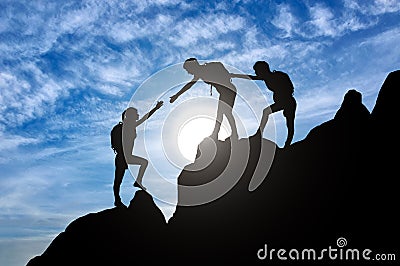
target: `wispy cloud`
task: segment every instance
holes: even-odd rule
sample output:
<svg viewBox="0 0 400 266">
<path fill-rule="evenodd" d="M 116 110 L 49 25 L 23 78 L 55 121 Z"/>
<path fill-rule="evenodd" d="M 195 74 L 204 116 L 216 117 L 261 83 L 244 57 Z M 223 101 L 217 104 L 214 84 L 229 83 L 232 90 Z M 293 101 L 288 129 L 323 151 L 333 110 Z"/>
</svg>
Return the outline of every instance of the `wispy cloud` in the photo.
<svg viewBox="0 0 400 266">
<path fill-rule="evenodd" d="M 398 12 L 400 9 L 400 5 L 399 1 L 395 0 L 375 0 L 371 1 L 353 0 L 346 0 L 344 1 L 345 7 L 346 7 L 354 10 L 363 14 L 370 15 L 379 15 L 387 13 L 391 13 Z"/>
<path fill-rule="evenodd" d="M 230 32 L 236 31 L 245 27 L 245 20 L 239 16 L 227 15 L 222 13 L 222 14 L 211 14 L 194 18 L 187 18 L 176 24 L 169 38 L 170 41 L 179 47 L 189 47 L 198 43 L 199 41 L 204 40 L 208 42 L 216 40 L 222 36 L 220 35 L 226 34 Z"/>
<path fill-rule="evenodd" d="M 298 24 L 299 22 L 297 18 L 293 15 L 290 9 L 290 6 L 286 4 L 282 4 L 277 6 L 277 13 L 275 17 L 271 20 L 271 23 L 278 28 L 283 31 L 283 36 L 282 34 L 282 38 L 291 37 L 293 32 L 295 28 Z"/>
<path fill-rule="evenodd" d="M 55 102 L 60 96 L 68 93 L 68 89 L 59 84 L 53 80 L 37 66 L 35 64 L 27 62 L 21 65 L 21 67 L 18 71 L 19 77 L 11 73 L 11 69 L 4 73 L 0 73 L 0 85 L 4 91 L 4 93 L 0 98 L 0 104 L 2 105 L 0 121 L 11 126 L 20 125 L 31 119 L 42 116 L 47 111 L 52 108 Z"/>
<path fill-rule="evenodd" d="M 110 36 L 118 42 L 125 42 L 143 38 L 159 39 L 173 27 L 174 17 L 170 15 L 159 14 L 152 18 L 140 17 L 135 17 L 136 19 L 117 21 L 113 24 L 111 26 L 108 32 L 103 32 Z"/>
<path fill-rule="evenodd" d="M 282 33 L 279 37 L 284 38 L 292 37 L 298 35 L 308 39 L 323 37 L 337 38 L 347 33 L 369 28 L 377 24 L 378 20 L 377 18 L 364 16 L 357 12 L 358 3 L 345 1 L 344 9 L 340 10 L 334 9 L 323 3 L 319 3 L 307 6 L 308 16 L 300 18 L 301 17 L 296 16 L 291 5 L 287 4 L 283 4 L 277 5 L 277 13 L 270 22 L 279 29 Z M 395 12 L 397 11 L 392 4 L 387 3 L 384 5 L 386 11 L 375 15 L 386 13 L 390 11 Z"/>
<path fill-rule="evenodd" d="M 17 135 L 3 135 L 5 134 L 0 132 L 1 144 L 1 151 L 4 152 L 8 150 L 13 150 L 20 146 L 20 145 L 35 144 L 41 141 L 39 140 L 41 139 L 30 137 L 25 137 Z"/>
<path fill-rule="evenodd" d="M 346 10 L 338 14 L 336 13 L 330 8 L 322 4 L 317 4 L 309 7 L 310 20 L 305 22 L 305 31 L 298 32 L 303 36 L 314 37 L 324 36 L 325 37 L 336 37 L 341 36 L 349 32 L 356 31 L 368 28 L 376 24 L 377 20 L 374 18 L 369 18 L 363 21 L 358 17 L 356 13 Z"/>
<path fill-rule="evenodd" d="M 184 1 L 174 0 L 138 0 L 140 1 L 135 1 L 134 3 L 136 6 L 136 12 L 140 13 L 144 11 L 149 8 L 156 6 L 163 7 L 177 7 L 186 8 L 190 6 Z"/>
<path fill-rule="evenodd" d="M 39 255 L 47 248 L 51 241 L 56 235 L 52 235 L 45 237 L 21 238 L 21 237 L 3 240 L 0 240 L 0 262 L 4 265 L 26 265 L 33 256 Z"/>
<path fill-rule="evenodd" d="M 217 4 L 172 0 L 106 1 L 89 0 L 85 1 L 50 1 L 0 2 L 0 171 L 0 209 L 3 233 L 8 232 L 4 238 L 12 236 L 42 237 L 49 232 L 57 232 L 73 219 L 88 212 L 112 207 L 113 155 L 109 141 L 109 132 L 127 106 L 133 94 L 150 75 L 166 67 L 192 56 L 207 60 L 220 60 L 242 72 L 253 74 L 252 65 L 259 60 L 268 60 L 272 69 L 281 70 L 288 73 L 295 85 L 295 96 L 298 103 L 295 140 L 302 139 L 311 128 L 333 117 L 347 89 L 354 88 L 362 92 L 364 102 L 369 109 L 373 108 L 378 90 L 388 72 L 398 68 L 400 35 L 399 24 L 394 18 L 400 10 L 400 2 L 393 0 L 327 2 L 265 3 L 242 1 L 221 1 Z M 163 95 L 164 109 L 153 116 L 147 128 L 152 132 L 161 129 L 165 113 L 189 97 L 209 97 L 209 86 L 200 83 L 171 106 L 168 102 L 169 95 Z M 238 100 L 234 110 L 247 110 L 245 99 L 257 106 L 255 112 L 259 116 L 265 104 L 248 86 L 251 82 L 234 80 L 243 101 Z M 184 83 L 185 79 L 180 70 L 169 72 L 145 92 L 157 98 L 164 90 L 177 90 L 167 79 Z M 159 168 L 148 172 L 146 181 L 161 197 L 173 202 L 176 190 L 164 191 L 159 181 L 151 177 Z M 280 112 L 273 116 L 276 123 L 278 143 L 283 143 L 286 132 L 284 118 Z M 154 98 L 141 97 L 135 104 L 143 115 L 154 105 Z M 132 177 L 127 173 L 121 192 L 126 200 L 132 196 Z M 241 117 L 251 134 L 257 125 L 253 116 Z M 148 152 L 157 158 L 163 153 L 158 143 L 148 147 Z M 158 166 L 166 173 L 173 177 L 179 170 L 168 165 Z M 256 82 L 269 102 L 272 96 L 262 82 Z M 160 203 L 166 216 L 171 215 L 173 206 Z M 146 154 L 146 150 L 138 148 L 137 153 Z M 66 215 L 56 216 L 61 209 Z"/>
<path fill-rule="evenodd" d="M 334 24 L 335 24 L 334 19 L 334 15 L 330 9 L 321 5 L 315 5 L 317 6 L 312 6 L 309 8 L 311 19 L 309 23 L 313 26 L 316 31 L 316 35 L 329 36 L 330 36 L 334 37 L 340 33 L 341 32 L 338 32 Z"/>
</svg>

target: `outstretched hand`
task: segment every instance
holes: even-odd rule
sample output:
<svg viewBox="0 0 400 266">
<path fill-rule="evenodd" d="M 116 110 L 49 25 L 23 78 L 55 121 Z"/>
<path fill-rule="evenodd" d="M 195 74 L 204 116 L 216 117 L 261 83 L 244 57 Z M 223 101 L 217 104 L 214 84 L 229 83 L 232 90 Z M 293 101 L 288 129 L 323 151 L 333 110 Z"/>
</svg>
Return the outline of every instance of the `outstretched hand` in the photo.
<svg viewBox="0 0 400 266">
<path fill-rule="evenodd" d="M 156 105 L 156 109 L 162 108 L 160 107 L 163 105 L 163 101 L 158 101 Z"/>
<path fill-rule="evenodd" d="M 173 103 L 175 101 L 177 101 L 175 100 L 179 97 L 176 95 L 174 95 L 170 97 L 170 103 Z"/>
</svg>

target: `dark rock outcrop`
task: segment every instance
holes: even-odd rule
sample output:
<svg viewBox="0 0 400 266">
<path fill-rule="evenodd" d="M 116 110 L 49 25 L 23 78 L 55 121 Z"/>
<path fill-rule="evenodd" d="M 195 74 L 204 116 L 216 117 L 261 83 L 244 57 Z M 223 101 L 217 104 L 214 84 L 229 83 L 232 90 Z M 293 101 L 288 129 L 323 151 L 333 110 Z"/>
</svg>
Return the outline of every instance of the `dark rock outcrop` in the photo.
<svg viewBox="0 0 400 266">
<path fill-rule="evenodd" d="M 167 224 L 161 211 L 155 204 L 151 196 L 147 193 L 143 191 L 137 191 L 134 196 L 128 208 L 121 207 L 117 208 L 109 209 L 96 213 L 91 213 L 75 220 L 61 233 L 54 239 L 50 245 L 42 255 L 34 258 L 28 264 L 29 266 L 36 265 L 121 265 L 127 262 L 138 261 L 153 263 L 159 260 L 154 254 L 158 252 L 162 256 L 164 242 L 166 239 L 166 228 Z"/>
<path fill-rule="evenodd" d="M 235 162 L 233 166 L 243 170 L 232 188 L 223 196 L 207 203 L 193 206 L 178 205 L 167 226 L 160 211 L 146 192 L 137 192 L 128 209 L 112 209 L 82 217 L 70 224 L 65 231 L 59 235 L 42 255 L 31 260 L 29 265 L 83 265 L 110 262 L 114 265 L 156 261 L 169 264 L 219 264 L 244 263 L 248 265 L 269 262 L 257 259 L 257 251 L 265 246 L 276 249 L 309 248 L 319 250 L 330 247 L 337 248 L 336 241 L 339 237 L 346 237 L 349 248 L 361 250 L 367 248 L 377 252 L 395 253 L 399 248 L 399 219 L 396 214 L 399 200 L 394 156 L 387 151 L 391 149 L 397 151 L 391 143 L 395 141 L 392 126 L 388 126 L 387 121 L 394 121 L 395 112 L 393 102 L 399 88 L 400 71 L 396 71 L 389 74 L 382 87 L 371 115 L 362 103 L 361 94 L 354 90 L 349 90 L 344 97 L 343 103 L 333 119 L 313 128 L 305 139 L 283 150 L 271 142 L 256 136 L 232 144 L 229 140 L 212 143 L 206 139 L 200 146 L 198 160 L 184 169 L 178 178 L 178 183 L 186 187 L 203 185 L 217 179 L 225 171 L 231 160 Z M 249 184 L 257 166 L 269 163 L 259 159 L 263 150 L 273 150 L 275 155 L 263 182 L 253 191 L 249 192 Z M 190 202 L 190 189 L 178 191 L 180 203 Z M 215 156 L 206 167 L 193 171 L 203 160 L 207 160 L 209 153 Z M 243 145 L 250 149 L 234 149 Z"/>
</svg>

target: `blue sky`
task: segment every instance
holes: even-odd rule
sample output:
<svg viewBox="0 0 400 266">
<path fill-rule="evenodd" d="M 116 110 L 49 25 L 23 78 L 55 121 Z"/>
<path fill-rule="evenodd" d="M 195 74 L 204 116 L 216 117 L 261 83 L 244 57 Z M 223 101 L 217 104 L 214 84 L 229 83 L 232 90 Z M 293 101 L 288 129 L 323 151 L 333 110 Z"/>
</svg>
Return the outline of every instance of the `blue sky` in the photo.
<svg viewBox="0 0 400 266">
<path fill-rule="evenodd" d="M 94 212 L 113 207 L 112 187 L 114 167 L 109 138 L 110 129 L 120 118 L 121 111 L 136 100 L 135 93 L 142 83 L 159 71 L 182 62 L 190 56 L 205 60 L 218 60 L 245 73 L 252 73 L 252 65 L 258 60 L 268 60 L 272 69 L 282 70 L 289 74 L 295 86 L 295 97 L 298 104 L 294 142 L 303 139 L 312 128 L 333 117 L 348 89 L 356 89 L 362 93 L 364 105 L 371 111 L 382 83 L 388 73 L 399 68 L 400 56 L 400 2 L 395 0 L 317 1 L 228 1 L 210 2 L 173 0 L 99 1 L 8 1 L 0 0 L 0 265 L 25 265 L 30 258 L 43 252 L 52 239 L 73 220 L 89 212 Z M 277 135 L 276 142 L 281 147 L 287 132 L 280 112 L 274 115 Z M 127 171 L 122 187 L 121 194 L 125 203 L 129 202 L 135 190 L 132 186 L 132 178 Z M 174 201 L 173 194 L 149 181 L 152 169 L 146 175 L 150 187 Z M 198 88 L 183 96 L 182 101 L 196 95 L 208 96 L 208 89 L 199 84 Z M 258 98 L 235 80 L 240 95 L 252 102 Z M 163 163 L 164 169 L 173 184 L 175 175 L 180 170 Z M 175 207 L 157 201 L 168 220 Z M 142 114 L 151 106 L 153 98 L 143 98 L 149 102 L 137 108 Z M 272 96 L 261 83 L 257 83 L 268 102 Z M 154 125 L 164 117 L 162 112 L 153 117 Z M 166 101 L 164 113 L 172 107 Z M 249 133 L 253 133 L 255 127 L 248 127 Z M 255 110 L 263 110 L 261 104 Z M 158 149 L 153 145 L 147 149 Z M 161 99 L 167 101 L 168 95 Z"/>
</svg>

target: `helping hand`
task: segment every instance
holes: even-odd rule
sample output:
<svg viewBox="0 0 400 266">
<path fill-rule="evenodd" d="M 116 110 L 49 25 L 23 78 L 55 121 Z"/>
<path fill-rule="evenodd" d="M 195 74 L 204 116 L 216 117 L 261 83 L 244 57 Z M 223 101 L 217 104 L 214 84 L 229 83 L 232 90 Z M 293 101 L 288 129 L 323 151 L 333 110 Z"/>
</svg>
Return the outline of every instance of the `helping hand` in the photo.
<svg viewBox="0 0 400 266">
<path fill-rule="evenodd" d="M 163 105 L 163 101 L 158 101 L 156 105 L 156 109 L 162 108 L 160 107 Z"/>
<path fill-rule="evenodd" d="M 176 95 L 174 95 L 170 97 L 170 103 L 173 103 L 175 101 L 177 101 L 175 100 L 179 97 Z"/>
</svg>

